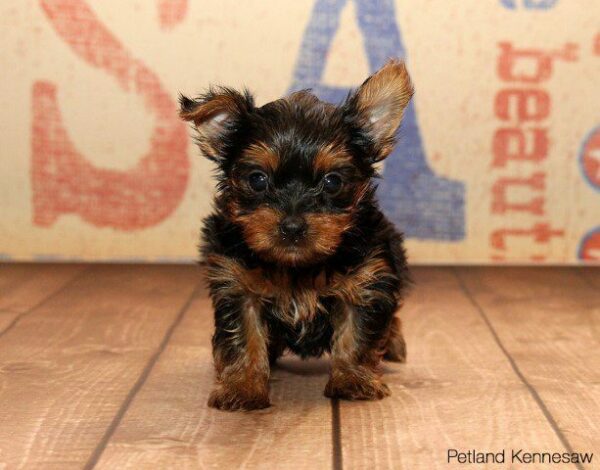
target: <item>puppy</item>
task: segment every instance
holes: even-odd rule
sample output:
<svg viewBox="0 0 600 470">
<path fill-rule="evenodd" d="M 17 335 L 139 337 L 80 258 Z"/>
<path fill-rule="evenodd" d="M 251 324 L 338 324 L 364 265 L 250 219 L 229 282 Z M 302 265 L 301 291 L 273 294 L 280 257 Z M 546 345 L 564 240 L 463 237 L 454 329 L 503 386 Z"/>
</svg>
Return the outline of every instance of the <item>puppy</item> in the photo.
<svg viewBox="0 0 600 470">
<path fill-rule="evenodd" d="M 351 400 L 376 400 L 391 394 L 378 369 L 382 358 L 403 362 L 406 352 L 400 321 L 395 315 L 410 281 L 402 238 L 378 208 L 373 180 L 378 175 L 374 166 L 393 151 L 396 132 L 414 90 L 404 63 L 393 59 L 368 79 L 338 107 L 324 102 L 305 89 L 257 108 L 249 92 L 240 93 L 228 88 L 214 88 L 196 99 L 181 96 L 181 118 L 194 124 L 201 152 L 217 164 L 217 187 L 213 213 L 204 220 L 201 248 L 215 314 L 215 331 L 212 341 L 217 383 L 209 398 L 209 406 L 224 410 L 249 410 L 269 407 L 269 369 L 286 349 L 304 358 L 331 353 L 331 371 L 324 395 Z"/>
</svg>

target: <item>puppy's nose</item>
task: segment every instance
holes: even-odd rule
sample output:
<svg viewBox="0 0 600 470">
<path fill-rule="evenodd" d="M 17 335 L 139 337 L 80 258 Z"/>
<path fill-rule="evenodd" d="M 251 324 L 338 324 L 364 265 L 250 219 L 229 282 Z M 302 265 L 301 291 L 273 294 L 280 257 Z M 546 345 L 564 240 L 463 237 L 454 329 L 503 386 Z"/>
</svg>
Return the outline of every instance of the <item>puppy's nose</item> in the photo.
<svg viewBox="0 0 600 470">
<path fill-rule="evenodd" d="M 306 221 L 302 217 L 298 216 L 286 216 L 281 222 L 279 227 L 281 233 L 284 237 L 289 239 L 296 240 L 305 235 L 307 227 Z"/>
</svg>

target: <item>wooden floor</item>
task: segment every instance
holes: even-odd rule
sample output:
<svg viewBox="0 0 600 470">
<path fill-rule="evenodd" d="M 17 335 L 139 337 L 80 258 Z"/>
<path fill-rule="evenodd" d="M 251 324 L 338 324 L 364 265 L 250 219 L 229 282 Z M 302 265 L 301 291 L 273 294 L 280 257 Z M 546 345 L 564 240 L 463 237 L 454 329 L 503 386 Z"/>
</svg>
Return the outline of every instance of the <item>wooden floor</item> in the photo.
<svg viewBox="0 0 600 470">
<path fill-rule="evenodd" d="M 245 468 L 424 469 L 489 468 L 600 468 L 600 269 L 414 268 L 416 285 L 402 313 L 409 349 L 408 364 L 387 364 L 385 375 L 394 395 L 380 402 L 332 402 L 321 395 L 327 379 L 327 359 L 307 362 L 285 357 L 272 375 L 272 408 L 258 412 L 231 414 L 205 407 L 213 376 L 210 347 L 212 316 L 209 302 L 202 287 L 200 268 L 189 266 L 0 265 L 0 469 Z M 592 465 L 462 465 L 447 461 L 447 451 L 451 449 L 500 452 L 522 449 L 528 452 L 595 452 Z"/>
</svg>

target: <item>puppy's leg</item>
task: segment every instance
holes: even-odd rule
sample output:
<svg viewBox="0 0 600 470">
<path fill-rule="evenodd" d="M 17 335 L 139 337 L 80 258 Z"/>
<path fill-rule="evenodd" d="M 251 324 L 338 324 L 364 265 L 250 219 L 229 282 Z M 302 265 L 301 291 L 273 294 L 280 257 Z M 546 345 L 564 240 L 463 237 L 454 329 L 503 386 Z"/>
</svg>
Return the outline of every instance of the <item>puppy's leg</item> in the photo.
<svg viewBox="0 0 600 470">
<path fill-rule="evenodd" d="M 368 311 L 361 307 L 346 304 L 342 307 L 343 312 L 335 327 L 331 356 L 332 360 L 330 378 L 325 390 L 325 395 L 332 398 L 336 397 L 351 400 L 369 400 L 382 399 L 390 394 L 389 388 L 382 380 L 379 365 L 383 352 L 389 320 L 384 325 L 380 325 L 382 317 L 376 318 L 381 312 L 378 307 Z"/>
<path fill-rule="evenodd" d="M 269 363 L 272 367 L 276 365 L 278 358 L 282 356 L 286 348 L 284 341 L 277 335 L 273 333 L 269 335 L 269 343 L 268 347 Z"/>
<path fill-rule="evenodd" d="M 209 406 L 223 410 L 248 410 L 265 408 L 270 405 L 268 383 L 270 371 L 269 363 L 267 330 L 261 317 L 259 305 L 251 299 L 240 297 L 221 299 L 215 307 L 216 328 L 213 338 L 213 353 L 216 371 L 216 385 L 209 398 Z"/>
<path fill-rule="evenodd" d="M 407 353 L 406 344 L 402 331 L 402 324 L 400 318 L 394 316 L 390 325 L 389 334 L 386 342 L 384 359 L 393 362 L 399 362 L 401 363 L 406 362 L 406 357 Z"/>
</svg>

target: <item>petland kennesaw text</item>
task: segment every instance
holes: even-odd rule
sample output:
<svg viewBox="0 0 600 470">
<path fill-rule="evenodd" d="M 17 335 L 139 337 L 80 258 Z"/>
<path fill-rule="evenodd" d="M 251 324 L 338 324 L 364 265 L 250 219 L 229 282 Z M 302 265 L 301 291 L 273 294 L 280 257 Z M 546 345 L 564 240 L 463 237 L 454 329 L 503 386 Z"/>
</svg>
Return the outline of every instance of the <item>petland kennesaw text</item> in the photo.
<svg viewBox="0 0 600 470">
<path fill-rule="evenodd" d="M 504 449 L 498 452 L 484 452 L 473 449 L 464 451 L 456 449 L 447 449 L 447 463 L 474 464 L 502 464 L 506 463 L 539 464 L 581 463 L 585 464 L 592 463 L 594 455 L 592 452 L 588 453 L 566 452 L 529 452 L 523 449 L 512 449 L 508 451 Z"/>
</svg>

